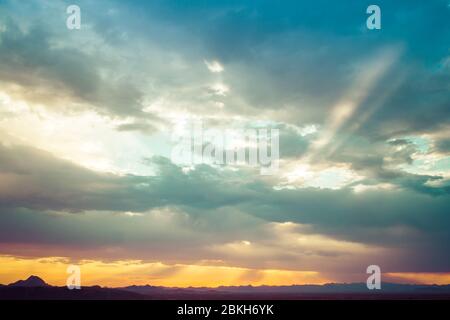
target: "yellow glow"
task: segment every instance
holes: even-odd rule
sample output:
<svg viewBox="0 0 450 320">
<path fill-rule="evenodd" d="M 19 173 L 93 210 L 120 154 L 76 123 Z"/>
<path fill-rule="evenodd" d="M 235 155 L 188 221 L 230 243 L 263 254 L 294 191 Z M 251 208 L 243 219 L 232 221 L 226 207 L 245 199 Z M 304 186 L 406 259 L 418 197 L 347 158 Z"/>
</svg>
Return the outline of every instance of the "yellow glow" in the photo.
<svg viewBox="0 0 450 320">
<path fill-rule="evenodd" d="M 445 285 L 450 284 L 450 273 L 386 273 L 385 276 L 398 282 L 400 281 L 403 282 L 415 284 L 430 284 Z"/>
<path fill-rule="evenodd" d="M 322 277 L 318 272 L 308 271 L 298 271 L 263 269 L 263 270 L 211 265 L 189 265 L 179 264 L 169 265 L 158 262 L 146 263 L 139 261 L 118 261 L 112 262 L 90 261 L 84 261 L 76 263 L 81 269 L 81 282 L 82 286 L 98 285 L 112 287 L 149 284 L 157 286 L 182 287 L 196 286 L 215 287 L 223 285 L 227 286 L 240 285 L 281 285 L 304 284 L 323 284 L 331 281 Z M 36 275 L 53 285 L 64 286 L 68 275 L 66 271 L 70 263 L 67 259 L 55 257 L 35 259 L 29 259 L 7 256 L 0 256 L 1 271 L 0 276 L 0 283 L 7 284 L 32 275 Z"/>
</svg>

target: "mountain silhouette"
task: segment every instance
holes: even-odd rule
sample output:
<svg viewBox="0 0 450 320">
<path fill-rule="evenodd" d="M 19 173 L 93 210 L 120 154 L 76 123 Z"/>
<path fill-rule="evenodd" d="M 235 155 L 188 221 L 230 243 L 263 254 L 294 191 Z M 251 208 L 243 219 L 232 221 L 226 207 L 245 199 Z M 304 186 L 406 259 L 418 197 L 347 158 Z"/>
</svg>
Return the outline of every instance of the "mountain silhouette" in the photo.
<svg viewBox="0 0 450 320">
<path fill-rule="evenodd" d="M 39 277 L 37 276 L 32 275 L 25 280 L 20 280 L 15 282 L 8 285 L 10 287 L 51 287 L 46 282 Z"/>
<path fill-rule="evenodd" d="M 135 285 L 119 288 L 109 288 L 97 286 L 83 286 L 79 289 L 70 290 L 66 287 L 51 286 L 42 279 L 36 276 L 30 276 L 29 278 L 6 285 L 0 285 L 0 300 L 89 300 L 186 300 L 202 300 L 206 299 L 221 300 L 296 300 L 343 299 L 347 300 L 356 299 L 441 299 L 450 300 L 450 285 L 425 285 L 382 283 L 381 290 L 368 290 L 365 283 L 335 283 L 320 285 L 263 286 L 223 286 L 215 288 L 201 287 L 178 288 L 146 285 Z"/>
</svg>

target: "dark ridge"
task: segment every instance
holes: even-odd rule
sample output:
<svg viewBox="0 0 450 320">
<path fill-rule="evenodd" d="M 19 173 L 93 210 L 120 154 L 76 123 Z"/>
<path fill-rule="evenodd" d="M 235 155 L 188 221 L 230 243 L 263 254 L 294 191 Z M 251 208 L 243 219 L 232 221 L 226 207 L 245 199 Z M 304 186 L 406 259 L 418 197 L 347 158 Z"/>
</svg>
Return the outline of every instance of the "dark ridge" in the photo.
<svg viewBox="0 0 450 320">
<path fill-rule="evenodd" d="M 10 287 L 50 287 L 44 280 L 37 276 L 32 275 L 25 280 L 20 280 L 15 282 L 8 285 Z"/>
<path fill-rule="evenodd" d="M 256 299 L 269 300 L 335 300 L 362 299 L 366 300 L 375 299 L 450 299 L 450 285 L 423 285 L 382 283 L 381 290 L 368 290 L 365 283 L 337 283 L 321 285 L 264 286 L 235 286 L 211 288 L 203 287 L 175 288 L 146 285 L 140 286 L 136 285 L 120 288 L 108 288 L 97 286 L 93 286 L 70 290 L 66 287 L 58 287 L 49 285 L 39 277 L 32 276 L 27 279 L 18 281 L 6 286 L 0 286 L 0 299 L 5 300 L 149 300 L 153 299 L 162 300 L 177 300 L 181 299 L 194 300 L 214 299 L 219 300 L 252 300 Z"/>
</svg>

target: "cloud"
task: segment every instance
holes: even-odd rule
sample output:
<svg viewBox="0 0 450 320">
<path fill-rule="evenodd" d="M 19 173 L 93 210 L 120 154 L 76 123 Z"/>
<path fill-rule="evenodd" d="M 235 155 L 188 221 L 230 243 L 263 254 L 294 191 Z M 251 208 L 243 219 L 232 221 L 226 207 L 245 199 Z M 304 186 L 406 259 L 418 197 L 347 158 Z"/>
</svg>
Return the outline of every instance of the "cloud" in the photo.
<svg viewBox="0 0 450 320">
<path fill-rule="evenodd" d="M 152 124 L 145 122 L 139 122 L 125 123 L 117 126 L 117 130 L 120 131 L 138 131 L 150 134 L 158 131 L 157 130 Z"/>
<path fill-rule="evenodd" d="M 0 80 L 7 85 L 18 85 L 16 94 L 45 104 L 54 108 L 61 108 L 61 104 L 74 107 L 85 104 L 85 107 L 95 108 L 99 111 L 116 115 L 135 114 L 141 113 L 142 106 L 141 102 L 142 94 L 128 79 L 115 79 L 101 72 L 107 62 L 101 58 L 96 58 L 94 53 L 87 53 L 75 47 L 60 47 L 52 45 L 56 37 L 50 31 L 37 24 L 30 27 L 30 30 L 22 31 L 13 21 L 9 21 L 0 36 L 0 58 L 3 62 L 0 71 Z"/>
<path fill-rule="evenodd" d="M 206 61 L 204 61 L 209 71 L 210 71 L 213 73 L 219 73 L 223 71 L 224 71 L 224 67 L 220 64 L 221 63 L 215 60 L 211 61 L 204 60 Z"/>
<path fill-rule="evenodd" d="M 285 244 L 280 244 L 263 229 L 267 223 L 290 221 L 311 226 L 309 233 L 320 234 L 314 239 L 338 239 L 328 241 L 341 241 L 344 249 L 346 241 L 393 250 L 403 249 L 402 257 L 408 261 L 414 257 L 427 258 L 409 267 L 394 259 L 387 263 L 392 269 L 398 262 L 403 270 L 421 267 L 431 271 L 449 267 L 445 262 L 436 263 L 447 251 L 449 219 L 447 219 L 448 196 L 435 197 L 407 190 L 375 190 L 365 193 L 355 193 L 352 189 L 330 190 L 311 188 L 275 191 L 271 185 L 250 174 L 244 177 L 242 172 L 222 171 L 203 165 L 187 173 L 164 158 L 153 158 L 152 162 L 158 169 L 156 176 L 118 176 L 95 173 L 55 158 L 44 152 L 23 147 L 2 147 L 0 160 L 2 171 L 1 205 L 2 241 L 28 243 L 25 247 L 38 243 L 56 246 L 64 244 L 74 247 L 75 252 L 99 252 L 93 248 L 109 247 L 118 249 L 104 255 L 106 259 L 145 256 L 141 251 L 145 246 L 151 255 L 170 260 L 221 259 L 238 265 L 265 266 L 264 257 L 274 249 L 271 266 L 294 267 L 297 255 L 312 254 L 323 258 L 326 246 L 319 250 L 309 245 L 297 254 Z M 219 248 L 227 243 L 244 240 L 261 247 L 262 257 L 240 261 L 236 249 L 231 256 Z M 182 238 L 186 240 L 185 249 L 180 255 L 173 252 Z M 128 212 L 145 213 L 141 216 L 111 216 L 112 212 L 123 213 Z M 83 215 L 51 214 L 52 211 L 63 212 L 87 212 Z M 217 249 L 212 252 L 206 249 L 215 243 Z M 347 254 L 358 255 L 350 246 Z M 148 233 L 150 224 L 155 231 Z"/>
</svg>

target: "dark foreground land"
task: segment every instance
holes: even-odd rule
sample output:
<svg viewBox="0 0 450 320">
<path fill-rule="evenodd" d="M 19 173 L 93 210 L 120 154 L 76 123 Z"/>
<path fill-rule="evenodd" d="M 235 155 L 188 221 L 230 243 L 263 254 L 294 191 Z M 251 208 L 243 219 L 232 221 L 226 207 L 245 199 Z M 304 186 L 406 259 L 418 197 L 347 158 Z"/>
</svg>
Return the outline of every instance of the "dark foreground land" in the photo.
<svg viewBox="0 0 450 320">
<path fill-rule="evenodd" d="M 307 285 L 285 286 L 263 286 L 255 287 L 249 286 L 206 288 L 171 288 L 151 286 L 132 286 L 121 288 L 106 288 L 98 286 L 84 287 L 80 289 L 69 290 L 68 288 L 51 286 L 38 277 L 32 276 L 26 280 L 21 280 L 11 284 L 0 286 L 0 300 L 7 300 L 450 300 L 450 285 L 439 286 L 435 285 L 410 285 L 383 283 L 381 290 L 368 290 L 363 283 L 345 284 Z"/>
</svg>

